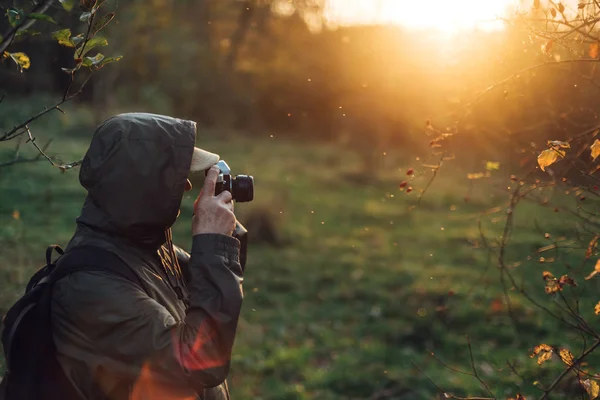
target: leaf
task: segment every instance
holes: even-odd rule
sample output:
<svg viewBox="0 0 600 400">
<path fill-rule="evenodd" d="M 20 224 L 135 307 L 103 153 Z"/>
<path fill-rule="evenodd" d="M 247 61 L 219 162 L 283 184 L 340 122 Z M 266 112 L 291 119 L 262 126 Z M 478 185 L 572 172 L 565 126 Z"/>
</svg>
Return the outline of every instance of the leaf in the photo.
<svg viewBox="0 0 600 400">
<path fill-rule="evenodd" d="M 600 273 L 600 259 L 596 262 L 595 266 L 594 271 L 589 274 L 585 279 L 588 280 L 592 278 L 597 274 Z"/>
<path fill-rule="evenodd" d="M 15 36 L 18 37 L 30 35 L 28 36 L 36 36 L 41 34 L 41 32 L 33 30 L 25 29 L 22 29 L 18 30 Z"/>
<path fill-rule="evenodd" d="M 558 283 L 561 287 L 561 288 L 567 285 L 571 286 L 576 287 L 577 285 L 573 278 L 572 278 L 567 275 L 562 275 L 558 282 Z"/>
<path fill-rule="evenodd" d="M 548 271 L 544 271 L 543 274 L 543 280 L 547 281 L 549 280 L 553 280 L 555 279 L 554 275 L 550 272 Z"/>
<path fill-rule="evenodd" d="M 600 140 L 596 139 L 595 140 L 593 144 L 592 144 L 590 148 L 591 152 L 591 155 L 593 159 L 594 162 L 599 155 L 600 157 Z"/>
<path fill-rule="evenodd" d="M 600 302 L 598 302 L 595 306 L 594 311 L 595 315 L 600 315 Z"/>
<path fill-rule="evenodd" d="M 37 13 L 30 13 L 29 15 L 28 13 L 28 18 L 44 21 L 49 22 L 54 24 L 58 24 L 57 23 L 51 16 L 45 14 Z"/>
<path fill-rule="evenodd" d="M 58 41 L 59 44 L 68 47 L 75 47 L 70 38 L 71 37 L 71 33 L 70 29 L 66 28 L 55 32 L 52 34 L 52 38 Z"/>
<path fill-rule="evenodd" d="M 84 39 L 83 35 L 80 34 L 71 38 L 71 42 L 72 42 L 74 46 L 79 46 L 84 40 Z"/>
<path fill-rule="evenodd" d="M 92 12 L 88 11 L 81 13 L 80 18 L 79 16 L 80 21 L 85 22 L 89 20 L 89 19 L 93 14 Z"/>
<path fill-rule="evenodd" d="M 596 59 L 598 58 L 599 52 L 599 46 L 598 42 L 594 42 L 596 43 L 591 43 L 589 46 L 589 51 L 588 53 L 591 58 Z"/>
<path fill-rule="evenodd" d="M 553 141 L 549 141 L 548 140 L 547 145 L 552 148 L 558 149 L 562 148 L 567 149 L 571 147 L 570 143 L 568 142 L 560 141 L 557 140 Z"/>
<path fill-rule="evenodd" d="M 572 353 L 567 349 L 561 348 L 563 349 L 560 349 L 558 354 L 562 361 L 568 366 L 572 366 L 574 362 L 574 357 Z"/>
<path fill-rule="evenodd" d="M 11 58 L 17 65 L 21 73 L 24 70 L 28 69 L 31 65 L 30 59 L 29 58 L 25 53 L 21 52 L 16 52 L 18 53 L 8 53 Z"/>
<path fill-rule="evenodd" d="M 108 57 L 103 59 L 99 64 L 95 66 L 95 69 L 99 69 L 106 65 L 107 64 L 120 61 L 123 57 L 124 56 L 118 56 L 114 57 Z"/>
<path fill-rule="evenodd" d="M 530 356 L 530 358 L 538 357 L 537 361 L 538 365 L 542 364 L 546 361 L 550 359 L 554 351 L 552 347 L 546 344 L 541 344 L 535 347 L 533 352 Z"/>
<path fill-rule="evenodd" d="M 488 171 L 499 170 L 500 168 L 500 163 L 498 162 L 487 161 L 486 164 L 486 170 Z"/>
<path fill-rule="evenodd" d="M 98 46 L 104 46 L 108 45 L 108 42 L 106 38 L 101 36 L 90 38 L 84 46 L 83 50 L 81 52 L 81 56 L 85 56 L 89 51 Z"/>
<path fill-rule="evenodd" d="M 471 180 L 481 179 L 486 177 L 490 177 L 489 172 L 483 173 L 484 172 L 480 172 L 478 173 L 471 173 L 467 174 L 467 178 Z"/>
<path fill-rule="evenodd" d="M 59 1 L 62 5 L 64 10 L 69 11 L 70 11 L 73 9 L 75 2 L 75 0 L 59 0 Z"/>
<path fill-rule="evenodd" d="M 107 14 L 96 20 L 92 29 L 92 35 L 94 35 L 103 29 L 113 20 L 115 16 L 115 12 L 110 12 L 112 13 Z"/>
<path fill-rule="evenodd" d="M 578 4 L 578 9 L 582 9 L 585 8 L 586 5 L 585 2 L 581 2 L 579 3 Z"/>
<path fill-rule="evenodd" d="M 581 382 L 584 388 L 591 400 L 593 400 L 597 398 L 600 394 L 600 387 L 596 381 L 589 379 L 586 380 Z"/>
<path fill-rule="evenodd" d="M 514 398 L 507 399 L 510 400 L 526 400 L 526 398 L 522 395 L 519 393 L 518 392 Z"/>
<path fill-rule="evenodd" d="M 550 38 L 546 43 L 541 46 L 541 48 L 542 52 L 546 54 L 550 54 L 553 46 L 553 42 Z"/>
<path fill-rule="evenodd" d="M 82 64 L 82 65 L 86 67 L 90 67 L 96 65 L 97 65 L 103 61 L 105 57 L 103 54 L 99 53 L 95 55 L 97 56 L 91 57 L 84 57 Z"/>
<path fill-rule="evenodd" d="M 558 9 L 560 13 L 563 13 L 565 10 L 565 8 L 563 4 L 562 3 L 558 3 Z"/>
<path fill-rule="evenodd" d="M 23 19 L 25 18 L 25 14 L 23 10 L 22 9 L 18 9 L 13 7 L 14 8 L 9 8 L 6 13 L 9 23 L 12 27 L 15 27 L 22 23 Z"/>
<path fill-rule="evenodd" d="M 553 7 L 550 11 L 553 18 L 555 18 L 557 14 L 555 9 Z"/>
<path fill-rule="evenodd" d="M 545 171 L 545 168 L 553 164 L 557 161 L 559 157 L 564 157 L 566 153 L 564 151 L 552 149 L 547 149 L 542 151 L 538 157 L 538 163 L 542 171 Z"/>
<path fill-rule="evenodd" d="M 590 242 L 586 251 L 586 256 L 585 254 L 586 259 L 590 258 L 593 254 L 594 251 L 598 244 L 598 239 L 600 239 L 600 236 L 595 236 Z"/>
</svg>

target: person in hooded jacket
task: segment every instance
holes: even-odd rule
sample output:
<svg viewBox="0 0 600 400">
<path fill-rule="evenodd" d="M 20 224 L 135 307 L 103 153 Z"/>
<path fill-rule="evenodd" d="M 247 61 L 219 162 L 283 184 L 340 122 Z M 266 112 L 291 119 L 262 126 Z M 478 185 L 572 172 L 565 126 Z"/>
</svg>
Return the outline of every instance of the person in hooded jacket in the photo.
<svg viewBox="0 0 600 400">
<path fill-rule="evenodd" d="M 54 286 L 52 298 L 52 326 L 59 364 L 80 397 L 86 400 L 105 400 L 188 399 L 221 400 L 230 398 L 226 381 L 242 302 L 242 269 L 239 262 L 239 241 L 232 236 L 236 222 L 231 195 L 227 190 L 215 196 L 218 155 L 196 148 L 196 122 L 140 112 L 111 117 L 98 127 L 82 163 L 79 179 L 87 194 L 75 232 L 65 251 L 81 246 L 98 246 L 113 253 L 135 272 L 143 286 L 110 272 L 96 271 L 77 271 L 58 281 Z M 171 227 L 178 216 L 184 192 L 191 189 L 188 173 L 210 169 L 201 192 L 194 204 L 191 255 L 172 244 Z"/>
</svg>

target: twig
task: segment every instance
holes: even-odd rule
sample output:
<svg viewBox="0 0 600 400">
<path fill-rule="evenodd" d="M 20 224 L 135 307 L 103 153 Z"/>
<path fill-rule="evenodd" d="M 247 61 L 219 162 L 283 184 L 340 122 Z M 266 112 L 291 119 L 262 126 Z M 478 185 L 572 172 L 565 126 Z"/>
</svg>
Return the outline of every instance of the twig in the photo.
<svg viewBox="0 0 600 400">
<path fill-rule="evenodd" d="M 445 398 L 449 399 L 458 400 L 496 400 L 495 398 L 479 397 L 459 397 L 446 392 L 439 386 L 425 373 L 423 369 L 418 366 L 415 362 L 411 360 L 411 363 L 434 385 L 439 392 L 443 394 Z"/>
<path fill-rule="evenodd" d="M 0 54 L 4 52 L 10 45 L 14 39 L 19 30 L 23 30 L 27 29 L 33 25 L 37 20 L 30 18 L 28 14 L 18 25 L 7 30 L 2 36 L 2 42 L 0 42 Z M 30 14 L 33 13 L 43 14 L 48 10 L 54 1 L 55 0 L 47 0 L 42 3 L 37 5 L 33 9 Z"/>
<path fill-rule="evenodd" d="M 28 142 L 31 142 L 33 146 L 37 149 L 39 153 L 35 160 L 36 161 L 40 160 L 42 156 L 48 161 L 49 161 L 51 165 L 58 168 L 63 172 L 64 172 L 77 166 L 81 165 L 83 160 L 80 160 L 73 162 L 65 164 L 58 164 L 53 161 L 45 152 L 46 148 L 49 146 L 50 142 L 44 148 L 40 148 L 36 142 L 36 140 L 33 136 L 28 126 L 25 128 L 29 138 Z"/>
<path fill-rule="evenodd" d="M 469 352 L 472 370 L 473 370 L 473 375 L 487 391 L 489 395 L 493 398 L 496 398 L 492 391 L 491 391 L 489 387 L 481 378 L 478 372 L 477 371 L 474 361 L 470 339 L 467 335 L 467 341 Z"/>
<path fill-rule="evenodd" d="M 598 63 L 600 60 L 596 59 L 568 59 L 570 60 L 550 61 L 544 62 L 523 69 L 502 80 L 497 82 L 483 90 L 468 103 L 464 104 L 448 113 L 447 115 L 452 115 L 458 111 L 469 107 L 480 101 L 484 96 L 498 87 L 507 83 L 519 77 L 523 74 L 541 68 L 548 66 L 565 64 L 580 63 Z"/>
<path fill-rule="evenodd" d="M 548 388 L 544 390 L 544 394 L 538 400 L 543 400 L 547 399 L 549 394 L 561 381 L 566 375 L 570 371 L 579 364 L 600 345 L 600 340 L 587 350 L 576 360 L 564 370 L 562 372 Z"/>
<path fill-rule="evenodd" d="M 422 199 L 425 194 L 435 179 L 439 170 L 440 169 L 446 154 L 446 152 L 444 151 L 437 165 L 433 170 L 433 174 L 432 176 L 425 187 L 421 192 L 419 196 L 417 201 L 417 205 L 420 205 Z"/>
</svg>

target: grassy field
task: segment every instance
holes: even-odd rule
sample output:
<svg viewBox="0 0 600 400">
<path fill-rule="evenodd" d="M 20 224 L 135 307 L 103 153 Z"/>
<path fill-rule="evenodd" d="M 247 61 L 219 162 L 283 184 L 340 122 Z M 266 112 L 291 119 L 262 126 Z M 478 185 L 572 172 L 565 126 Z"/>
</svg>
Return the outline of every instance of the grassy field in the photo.
<svg viewBox="0 0 600 400">
<path fill-rule="evenodd" d="M 482 245 L 476 219 L 482 210 L 505 205 L 508 195 L 486 184 L 475 187 L 468 204 L 463 201 L 468 186 L 464 174 L 444 169 L 418 206 L 415 199 L 432 174 L 413 158 L 389 151 L 371 171 L 357 170 L 358 156 L 332 146 L 291 142 L 266 134 L 261 138 L 200 132 L 199 145 L 219 153 L 237 173 L 253 174 L 256 181 L 256 201 L 237 205 L 240 220 L 258 234 L 250 249 L 245 281 L 245 301 L 235 350 L 230 383 L 235 399 L 435 399 L 437 391 L 425 374 L 445 390 L 462 395 L 487 395 L 475 378 L 449 370 L 431 356 L 432 352 L 450 366 L 466 370 L 471 368 L 467 340 L 469 336 L 477 369 L 498 398 L 509 398 L 518 392 L 531 397 L 540 393 L 533 381 L 549 382 L 561 367 L 556 360 L 540 367 L 528 355 L 532 347 L 544 341 L 569 346 L 578 336 L 567 331 L 514 292 L 510 292 L 515 321 L 507 316 L 499 273 L 493 258 Z M 0 170 L 0 309 L 2 313 L 19 296 L 30 273 L 42 264 L 46 245 L 68 243 L 85 194 L 79 185 L 77 171 L 62 174 L 44 162 L 18 165 Z M 573 231 L 576 223 L 562 213 L 524 203 L 515 212 L 516 224 L 506 258 L 524 263 L 514 272 L 538 299 L 551 308 L 553 302 L 545 295 L 541 272 L 547 268 L 558 276 L 565 271 L 565 264 L 579 265 L 582 253 L 565 254 L 554 264 L 540 265 L 535 250 L 552 242 L 543 236 L 547 232 L 554 238 Z M 46 126 L 56 135 L 53 151 L 67 161 L 83 156 L 92 132 L 87 123 L 72 119 L 73 112 Z M 196 189 L 184 199 L 182 213 L 174 228 L 176 242 L 188 249 L 191 209 Z M 592 318 L 598 285 L 591 280 L 577 287 L 583 293 L 582 313 Z M 503 227 L 504 207 L 484 218 L 484 231 L 497 239 Z M 410 183 L 416 189 L 408 195 L 397 188 L 411 166 L 417 170 Z M 499 174 L 494 180 L 501 188 L 511 184 Z M 507 359 L 515 363 L 518 375 L 507 369 Z M 11 148 L 4 146 L 0 154 L 7 157 Z"/>
</svg>

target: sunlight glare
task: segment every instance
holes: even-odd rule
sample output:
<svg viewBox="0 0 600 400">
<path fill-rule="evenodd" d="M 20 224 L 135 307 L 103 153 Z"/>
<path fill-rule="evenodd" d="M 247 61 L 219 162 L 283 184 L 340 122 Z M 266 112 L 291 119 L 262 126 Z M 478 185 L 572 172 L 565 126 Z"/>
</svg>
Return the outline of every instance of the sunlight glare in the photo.
<svg viewBox="0 0 600 400">
<path fill-rule="evenodd" d="M 419 29 L 434 29 L 446 32 L 455 32 L 461 30 L 476 28 L 487 30 L 501 29 L 503 23 L 496 18 L 505 16 L 518 4 L 518 0 L 429 0 L 425 1 L 415 0 L 329 0 L 326 12 L 326 18 L 330 23 L 343 25 L 348 24 L 394 24 Z"/>
</svg>

